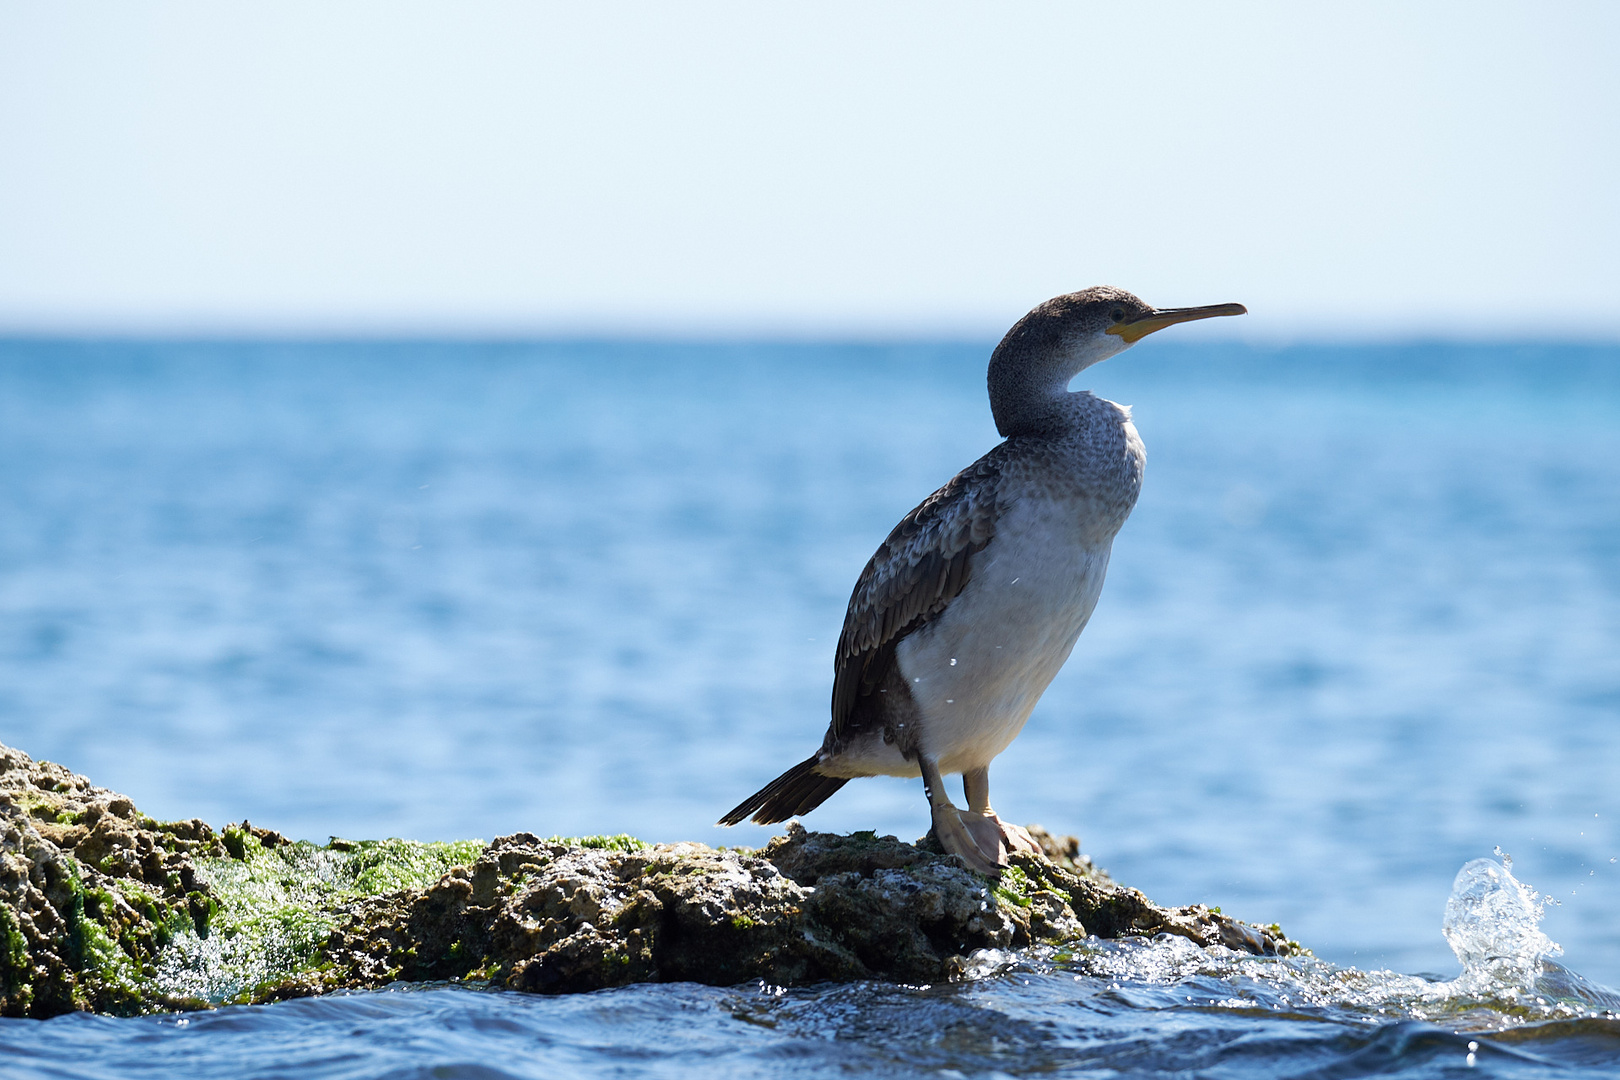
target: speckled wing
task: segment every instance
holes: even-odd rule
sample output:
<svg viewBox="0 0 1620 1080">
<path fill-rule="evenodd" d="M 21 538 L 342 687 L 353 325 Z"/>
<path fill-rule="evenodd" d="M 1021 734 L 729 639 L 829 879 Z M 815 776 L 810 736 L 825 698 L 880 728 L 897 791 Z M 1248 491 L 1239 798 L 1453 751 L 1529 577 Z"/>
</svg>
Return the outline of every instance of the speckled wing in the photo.
<svg viewBox="0 0 1620 1080">
<path fill-rule="evenodd" d="M 991 542 L 1000 505 L 1000 476 L 998 447 L 958 474 L 900 521 L 867 564 L 853 591 L 836 654 L 829 743 L 837 744 L 850 732 L 852 714 L 861 699 L 875 693 L 893 661 L 894 648 L 900 639 L 943 611 L 971 578 L 973 556 Z"/>
</svg>

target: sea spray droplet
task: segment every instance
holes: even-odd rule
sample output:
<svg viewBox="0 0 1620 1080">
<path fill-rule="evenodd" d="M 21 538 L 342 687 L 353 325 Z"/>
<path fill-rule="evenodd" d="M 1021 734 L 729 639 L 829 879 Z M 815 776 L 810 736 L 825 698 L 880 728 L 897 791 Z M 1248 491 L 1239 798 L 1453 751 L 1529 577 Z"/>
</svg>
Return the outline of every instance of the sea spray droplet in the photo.
<svg viewBox="0 0 1620 1080">
<path fill-rule="evenodd" d="M 1562 948 L 1538 929 L 1547 900 L 1514 878 L 1506 856 L 1502 864 L 1485 858 L 1472 860 L 1459 871 L 1447 902 L 1442 929 L 1448 943 L 1465 969 L 1457 984 L 1477 990 L 1497 988 L 1532 989 L 1542 968 L 1542 958 L 1562 955 Z"/>
</svg>

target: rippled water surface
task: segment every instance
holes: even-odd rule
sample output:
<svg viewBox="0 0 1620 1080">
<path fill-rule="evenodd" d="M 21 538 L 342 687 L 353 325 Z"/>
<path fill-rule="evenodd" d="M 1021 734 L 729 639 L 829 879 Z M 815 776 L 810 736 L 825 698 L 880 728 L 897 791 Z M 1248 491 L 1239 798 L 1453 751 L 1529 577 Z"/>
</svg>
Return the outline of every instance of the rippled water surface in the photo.
<svg viewBox="0 0 1620 1080">
<path fill-rule="evenodd" d="M 486 837 L 520 829 L 757 844 L 768 830 L 714 830 L 716 815 L 817 744 L 825 722 L 831 647 L 855 574 L 899 515 L 996 441 L 983 394 L 984 346 L 10 344 L 0 349 L 0 740 L 86 773 L 159 817 L 249 818 L 296 836 Z M 1204 901 L 1256 922 L 1279 921 L 1336 971 L 1458 972 L 1439 927 L 1457 868 L 1501 845 L 1524 878 L 1558 901 L 1542 923 L 1573 972 L 1620 986 L 1620 603 L 1620 349 L 1428 346 L 1262 349 L 1149 342 L 1081 377 L 1103 395 L 1132 404 L 1149 452 L 1148 478 L 1091 626 L 1024 733 L 993 770 L 999 810 L 1081 836 L 1096 861 L 1165 903 Z M 1241 1075 L 1464 1069 L 1469 1020 L 1392 1005 L 1382 1014 L 1341 997 L 1275 998 L 1264 975 L 1319 961 L 1251 961 L 1273 967 L 1151 977 L 1163 944 L 1145 943 L 1136 973 L 1110 980 L 1083 958 L 1023 958 L 969 986 L 768 991 L 654 987 L 556 1001 L 427 988 L 155 1021 L 65 1020 L 5 1028 L 6 1068 L 50 1075 L 111 1075 L 165 1075 L 210 1060 L 217 1075 L 568 1075 L 755 1073 L 1192 1071 Z M 1473 1067 L 1509 1074 L 1620 1060 L 1600 991 L 1581 989 L 1570 1012 L 1487 1037 Z M 919 835 L 928 820 L 916 782 L 861 781 L 810 817 L 811 826 Z"/>
<path fill-rule="evenodd" d="M 656 985 L 554 998 L 426 985 L 173 1017 L 121 1020 L 77 1015 L 44 1022 L 0 1020 L 0 1047 L 7 1076 L 547 1078 L 562 1076 L 1088 1076 L 1163 1074 L 1244 1077 L 1440 1076 L 1550 1076 L 1578 1067 L 1587 1072 L 1620 1073 L 1620 998 L 1549 964 L 1536 993 L 1474 997 L 1425 978 L 1339 969 L 1310 959 L 1260 960 L 1169 939 L 1150 942 L 1082 944 L 1068 954 L 1006 958 L 967 985 L 916 987 L 869 983 L 793 990 Z"/>
</svg>

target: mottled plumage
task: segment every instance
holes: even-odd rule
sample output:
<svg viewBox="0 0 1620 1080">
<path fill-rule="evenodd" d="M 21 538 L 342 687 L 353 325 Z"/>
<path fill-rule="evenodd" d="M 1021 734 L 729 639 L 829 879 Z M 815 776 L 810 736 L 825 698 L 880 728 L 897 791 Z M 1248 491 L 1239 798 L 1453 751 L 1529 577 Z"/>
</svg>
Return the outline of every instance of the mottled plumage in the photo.
<svg viewBox="0 0 1620 1080">
<path fill-rule="evenodd" d="M 822 753 L 836 754 L 845 736 L 869 729 L 873 719 L 863 715 L 861 705 L 877 692 L 894 663 L 895 643 L 944 610 L 970 580 L 973 556 L 992 542 L 998 510 L 999 458 L 1005 450 L 1005 443 L 969 466 L 902 519 L 869 561 L 853 590 L 835 657 L 831 723 Z"/>
</svg>

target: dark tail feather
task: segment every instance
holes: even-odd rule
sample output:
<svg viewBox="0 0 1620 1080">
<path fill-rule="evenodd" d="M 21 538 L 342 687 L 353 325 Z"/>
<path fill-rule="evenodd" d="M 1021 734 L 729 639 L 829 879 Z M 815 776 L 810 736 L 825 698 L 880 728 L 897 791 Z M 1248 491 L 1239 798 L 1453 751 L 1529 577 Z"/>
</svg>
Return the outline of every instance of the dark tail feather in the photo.
<svg viewBox="0 0 1620 1080">
<path fill-rule="evenodd" d="M 722 817 L 718 823 L 729 826 L 738 824 L 751 814 L 753 823 L 774 824 L 813 810 L 847 783 L 847 779 L 823 776 L 813 771 L 818 759 L 813 756 L 789 769 Z"/>
</svg>

